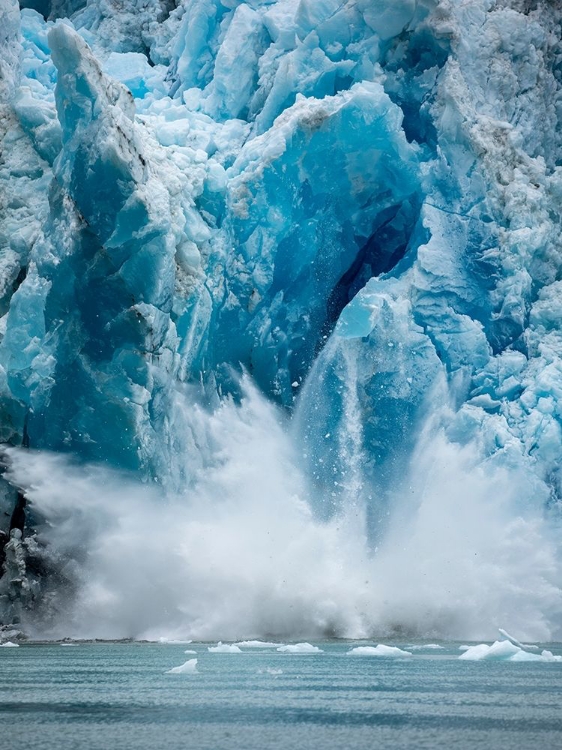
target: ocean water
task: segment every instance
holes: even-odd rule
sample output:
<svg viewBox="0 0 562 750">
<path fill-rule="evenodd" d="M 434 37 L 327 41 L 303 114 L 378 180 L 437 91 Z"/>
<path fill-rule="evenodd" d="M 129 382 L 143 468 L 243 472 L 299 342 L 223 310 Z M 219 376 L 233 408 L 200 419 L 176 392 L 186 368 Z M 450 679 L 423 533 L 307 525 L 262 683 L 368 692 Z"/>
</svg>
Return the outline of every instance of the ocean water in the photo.
<svg viewBox="0 0 562 750">
<path fill-rule="evenodd" d="M 0 648 L 0 747 L 4 750 L 142 750 L 188 748 L 195 750 L 262 750 L 280 748 L 287 750 L 402 748 L 475 748 L 548 750 L 562 747 L 562 663 L 513 663 L 501 661 L 459 662 L 459 644 L 444 644 L 444 649 L 416 648 L 408 660 L 347 656 L 348 649 L 360 644 L 340 642 L 315 642 L 324 652 L 312 654 L 289 654 L 270 649 L 243 649 L 243 653 L 209 653 L 208 644 L 88 643 L 65 647 L 59 644 L 23 644 L 18 648 Z M 170 674 L 166 671 L 196 657 L 197 674 Z M 562 654 L 562 645 L 548 646 L 555 654 Z M 393 643 L 404 648 L 408 643 Z"/>
</svg>

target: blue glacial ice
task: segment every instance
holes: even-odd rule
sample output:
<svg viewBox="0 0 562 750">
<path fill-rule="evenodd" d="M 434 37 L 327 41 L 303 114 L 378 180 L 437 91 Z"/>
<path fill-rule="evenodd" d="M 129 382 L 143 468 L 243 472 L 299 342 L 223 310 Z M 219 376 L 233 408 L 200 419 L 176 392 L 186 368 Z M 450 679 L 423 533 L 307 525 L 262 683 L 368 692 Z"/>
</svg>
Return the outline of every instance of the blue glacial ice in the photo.
<svg viewBox="0 0 562 750">
<path fill-rule="evenodd" d="M 547 639 L 562 634 L 562 583 L 559 534 L 562 487 L 562 244 L 562 82 L 560 71 L 562 9 L 544 0 L 98 0 L 0 1 L 0 441 L 70 456 L 78 463 L 101 465 L 141 482 L 149 495 L 227 496 L 235 478 L 214 476 L 235 426 L 243 444 L 254 445 L 246 417 L 223 418 L 240 407 L 270 427 L 260 446 L 289 467 L 268 496 L 304 497 L 315 522 L 340 526 L 383 563 L 396 591 L 409 591 L 386 618 L 381 612 L 384 591 L 365 593 L 357 580 L 356 610 L 379 597 L 367 621 L 438 635 L 495 632 L 502 610 L 488 607 L 487 583 L 502 592 L 524 638 Z M 23 541 L 14 525 L 15 484 L 32 496 L 28 478 L 36 471 L 14 452 L 11 482 L 2 486 L 4 576 L 0 581 L 0 605 L 6 621 L 38 609 L 43 581 L 71 550 L 52 529 L 55 512 L 50 492 L 31 501 Z M 439 618 L 444 606 L 428 583 L 444 575 L 452 553 L 464 561 L 457 587 L 471 602 L 475 620 L 489 623 L 465 632 Z M 287 634 L 262 623 L 198 632 L 228 638 Z M 431 557 L 435 562 L 421 587 L 411 583 L 412 566 Z M 411 544 L 408 570 L 393 558 L 407 531 Z M 411 611 L 436 601 L 434 614 L 420 625 Z M 478 573 L 473 566 L 482 543 L 490 556 Z M 448 499 L 433 502 L 430 490 L 439 483 Z M 498 566 L 510 572 L 491 585 Z M 431 536 L 439 527 L 445 546 Z"/>
</svg>

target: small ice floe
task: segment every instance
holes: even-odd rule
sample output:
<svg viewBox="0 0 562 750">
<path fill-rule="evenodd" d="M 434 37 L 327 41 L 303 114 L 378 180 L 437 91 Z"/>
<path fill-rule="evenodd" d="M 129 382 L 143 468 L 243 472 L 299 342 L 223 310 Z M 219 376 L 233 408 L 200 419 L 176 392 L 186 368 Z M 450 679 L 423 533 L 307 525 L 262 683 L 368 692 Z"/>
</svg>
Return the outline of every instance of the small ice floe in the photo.
<svg viewBox="0 0 562 750">
<path fill-rule="evenodd" d="M 269 642 L 256 640 L 248 640 L 244 641 L 241 641 L 234 644 L 239 647 L 246 648 L 276 648 L 284 645 L 280 643 Z"/>
<path fill-rule="evenodd" d="M 0 643 L 0 647 L 9 648 L 15 648 L 19 647 L 19 644 L 10 641 L 6 641 L 8 642 Z"/>
<path fill-rule="evenodd" d="M 461 660 L 475 661 L 488 660 L 499 660 L 519 662 L 537 661 L 548 662 L 555 662 L 562 661 L 562 656 L 555 656 L 549 651 L 543 650 L 541 654 L 531 653 L 517 646 L 508 640 L 494 642 L 493 645 L 481 644 L 471 647 L 458 657 Z"/>
<path fill-rule="evenodd" d="M 458 650 L 462 651 L 466 651 L 470 649 L 471 647 L 471 646 L 464 644 L 459 646 Z"/>
<path fill-rule="evenodd" d="M 538 646 L 531 644 L 524 644 L 520 642 L 508 633 L 502 628 L 498 628 L 499 633 L 507 640 L 516 646 L 524 650 L 539 651 Z"/>
<path fill-rule="evenodd" d="M 540 654 L 535 653 L 531 653 L 522 650 L 514 655 L 508 660 L 515 662 L 528 662 L 532 661 L 549 662 L 562 662 L 562 656 L 556 655 L 547 650 L 543 650 Z"/>
<path fill-rule="evenodd" d="M 274 676 L 278 676 L 282 674 L 283 674 L 283 670 L 269 667 L 264 668 L 266 669 L 260 669 L 258 670 L 258 674 L 268 674 Z"/>
<path fill-rule="evenodd" d="M 347 654 L 353 656 L 367 656 L 387 658 L 404 658 L 412 656 L 411 652 L 403 650 L 397 647 L 388 646 L 383 644 L 380 644 L 375 647 L 369 646 L 362 646 L 351 649 Z"/>
<path fill-rule="evenodd" d="M 184 651 L 184 654 L 194 654 L 198 653 L 194 650 L 192 650 L 188 649 Z"/>
<path fill-rule="evenodd" d="M 212 647 L 208 647 L 208 651 L 212 653 L 242 653 L 241 649 L 237 645 L 231 644 L 223 644 L 220 640 L 217 645 Z"/>
<path fill-rule="evenodd" d="M 323 653 L 323 650 L 309 643 L 305 642 L 296 644 L 282 645 L 275 650 L 282 653 L 301 654 Z"/>
<path fill-rule="evenodd" d="M 183 664 L 166 671 L 166 674 L 192 674 L 197 673 L 197 659 L 190 659 Z"/>
<path fill-rule="evenodd" d="M 66 647 L 72 647 L 76 645 L 75 643 L 63 642 L 59 644 L 61 645 L 59 646 Z"/>
<path fill-rule="evenodd" d="M 434 644 L 430 643 L 431 644 L 420 644 L 408 645 L 407 648 L 412 651 L 421 650 L 444 650 L 444 647 L 438 644 Z"/>
</svg>

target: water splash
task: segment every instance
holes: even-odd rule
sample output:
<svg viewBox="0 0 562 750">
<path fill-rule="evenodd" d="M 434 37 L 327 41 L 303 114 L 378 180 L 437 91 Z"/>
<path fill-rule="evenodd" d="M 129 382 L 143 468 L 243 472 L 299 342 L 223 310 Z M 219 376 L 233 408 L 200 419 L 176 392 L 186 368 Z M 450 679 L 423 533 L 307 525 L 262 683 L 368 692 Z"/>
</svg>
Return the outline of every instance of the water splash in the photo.
<svg viewBox="0 0 562 750">
<path fill-rule="evenodd" d="M 474 448 L 454 446 L 436 426 L 425 432 L 405 482 L 398 491 L 387 534 L 379 549 L 371 549 L 350 519 L 356 512 L 353 487 L 360 493 L 360 484 L 341 487 L 340 511 L 327 521 L 317 519 L 311 509 L 315 502 L 284 415 L 265 400 L 246 378 L 241 403 L 226 398 L 213 413 L 192 406 L 192 436 L 205 458 L 187 490 L 176 495 L 99 467 L 79 465 L 60 455 L 10 450 L 12 481 L 25 487 L 33 511 L 44 518 L 38 537 L 65 562 L 66 575 L 75 582 L 75 594 L 65 603 L 61 596 L 59 614 L 50 622 L 27 622 L 35 635 L 116 638 L 183 638 L 235 640 L 255 637 L 308 638 L 330 635 L 352 638 L 386 634 L 473 639 L 490 637 L 504 623 L 526 639 L 544 640 L 558 636 L 562 602 L 556 545 L 546 524 L 535 511 L 515 512 L 526 480 L 478 463 Z M 359 465 L 349 482 L 361 482 Z"/>
</svg>

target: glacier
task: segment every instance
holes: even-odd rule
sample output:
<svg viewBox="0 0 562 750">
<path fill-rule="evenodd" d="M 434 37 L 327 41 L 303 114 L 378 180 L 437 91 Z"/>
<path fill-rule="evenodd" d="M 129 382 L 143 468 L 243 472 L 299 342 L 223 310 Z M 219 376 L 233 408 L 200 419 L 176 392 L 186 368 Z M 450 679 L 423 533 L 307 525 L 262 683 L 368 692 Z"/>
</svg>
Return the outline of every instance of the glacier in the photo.
<svg viewBox="0 0 562 750">
<path fill-rule="evenodd" d="M 356 637 L 389 631 L 483 639 L 504 624 L 529 640 L 562 638 L 562 380 L 562 6 L 546 0 L 41 0 L 0 0 L 0 430 L 5 464 L 0 497 L 0 622 L 38 633 L 71 631 L 100 637 L 181 636 L 229 639 L 331 633 Z M 130 565 L 147 584 L 136 584 Z"/>
</svg>

